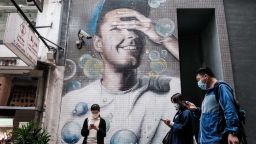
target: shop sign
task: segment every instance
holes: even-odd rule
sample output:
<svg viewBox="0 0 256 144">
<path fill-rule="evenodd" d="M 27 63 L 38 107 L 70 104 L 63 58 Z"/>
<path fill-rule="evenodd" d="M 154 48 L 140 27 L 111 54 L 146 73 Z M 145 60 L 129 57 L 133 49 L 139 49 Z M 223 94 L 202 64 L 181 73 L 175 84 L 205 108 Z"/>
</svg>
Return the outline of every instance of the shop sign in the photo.
<svg viewBox="0 0 256 144">
<path fill-rule="evenodd" d="M 13 58 L 6 58 L 4 59 L 0 59 L 0 66 L 16 66 L 17 64 L 17 59 Z"/>
<path fill-rule="evenodd" d="M 29 66 L 35 66 L 37 62 L 38 54 L 39 40 L 35 34 L 29 27 L 27 23 L 22 19 L 18 13 L 10 13 L 7 20 L 6 26 L 3 43 L 8 48 L 14 53 L 23 61 Z"/>
</svg>

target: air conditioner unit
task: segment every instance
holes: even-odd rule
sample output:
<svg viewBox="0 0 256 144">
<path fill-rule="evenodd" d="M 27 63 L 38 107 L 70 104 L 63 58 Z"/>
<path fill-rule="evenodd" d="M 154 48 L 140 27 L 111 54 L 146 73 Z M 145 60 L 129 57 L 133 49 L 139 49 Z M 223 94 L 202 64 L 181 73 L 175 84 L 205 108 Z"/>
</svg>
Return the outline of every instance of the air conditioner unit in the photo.
<svg viewBox="0 0 256 144">
<path fill-rule="evenodd" d="M 26 4 L 29 6 L 34 6 L 35 5 L 33 1 L 34 0 L 26 0 Z"/>
</svg>

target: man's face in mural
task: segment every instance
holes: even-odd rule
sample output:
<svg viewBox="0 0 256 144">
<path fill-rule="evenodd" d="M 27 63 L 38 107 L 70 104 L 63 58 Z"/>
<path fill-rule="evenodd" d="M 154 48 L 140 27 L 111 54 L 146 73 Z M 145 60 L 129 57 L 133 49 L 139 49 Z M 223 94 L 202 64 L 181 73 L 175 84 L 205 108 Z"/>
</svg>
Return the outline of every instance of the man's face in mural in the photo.
<svg viewBox="0 0 256 144">
<path fill-rule="evenodd" d="M 136 68 L 139 66 L 144 45 L 144 37 L 140 31 L 132 29 L 122 28 L 117 27 L 116 24 L 122 22 L 129 21 L 133 21 L 131 20 L 136 18 L 134 17 L 124 17 L 120 16 L 122 12 L 123 11 L 127 12 L 132 11 L 130 12 L 135 11 L 130 9 L 126 9 L 122 8 L 124 9 L 119 9 L 113 10 L 107 13 L 106 13 L 100 26 L 99 35 L 100 36 L 95 36 L 94 41 L 94 45 L 96 50 L 101 53 L 102 56 L 105 64 L 107 64 L 113 67 L 114 68 L 119 69 Z"/>
</svg>

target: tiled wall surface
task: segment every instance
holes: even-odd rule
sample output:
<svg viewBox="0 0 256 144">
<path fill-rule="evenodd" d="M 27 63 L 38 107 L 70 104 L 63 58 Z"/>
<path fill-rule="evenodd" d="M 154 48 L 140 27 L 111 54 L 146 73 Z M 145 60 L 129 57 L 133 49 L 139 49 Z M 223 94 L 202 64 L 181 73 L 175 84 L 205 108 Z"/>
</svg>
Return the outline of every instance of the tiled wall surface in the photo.
<svg viewBox="0 0 256 144">
<path fill-rule="evenodd" d="M 256 70 L 255 64 L 256 60 L 256 16 L 255 18 L 256 12 L 256 1 L 252 0 L 241 1 L 239 0 L 224 0 L 225 12 L 227 24 L 229 40 L 231 55 L 236 93 L 241 104 L 241 107 L 247 111 L 246 118 L 246 127 L 248 138 L 248 143 L 251 144 L 255 143 L 256 139 L 255 135 L 256 131 L 256 125 L 255 120 L 256 116 L 255 114 L 256 108 L 255 104 L 256 100 L 255 84 L 256 78 L 255 76 Z"/>
</svg>

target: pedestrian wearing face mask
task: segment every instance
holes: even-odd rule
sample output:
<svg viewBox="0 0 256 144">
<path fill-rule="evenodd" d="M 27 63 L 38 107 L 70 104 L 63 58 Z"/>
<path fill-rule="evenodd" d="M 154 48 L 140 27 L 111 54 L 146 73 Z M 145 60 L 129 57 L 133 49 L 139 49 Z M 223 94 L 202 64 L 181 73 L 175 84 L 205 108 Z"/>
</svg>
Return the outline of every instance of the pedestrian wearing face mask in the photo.
<svg viewBox="0 0 256 144">
<path fill-rule="evenodd" d="M 106 123 L 104 119 L 100 117 L 100 106 L 97 104 L 93 104 L 91 107 L 91 113 L 88 118 L 85 119 L 82 130 L 81 131 L 81 135 L 84 137 L 83 144 L 104 144 L 104 138 L 106 135 Z"/>
<path fill-rule="evenodd" d="M 171 102 L 175 104 L 175 105 L 177 112 L 174 117 L 172 121 L 168 119 L 163 120 L 165 124 L 171 127 L 170 134 L 168 137 L 168 138 L 167 142 L 162 142 L 165 144 L 193 144 L 193 130 L 192 115 L 193 113 L 188 109 L 187 109 L 184 96 L 178 92 L 171 97 Z"/>
<path fill-rule="evenodd" d="M 193 103 L 187 101 L 187 107 L 200 115 L 200 127 L 198 141 L 199 139 L 199 144 L 239 144 L 239 138 L 238 140 L 239 132 L 239 127 L 238 129 L 239 119 L 236 111 L 235 102 L 235 98 L 233 95 L 233 91 L 231 87 L 227 84 L 223 82 L 219 81 L 215 78 L 214 74 L 210 68 L 200 68 L 196 74 L 196 78 L 198 87 L 206 92 L 201 108 L 196 107 Z M 216 96 L 215 89 L 218 84 L 218 92 L 219 98 L 217 101 Z M 223 127 L 221 120 L 224 119 L 224 125 Z"/>
</svg>

